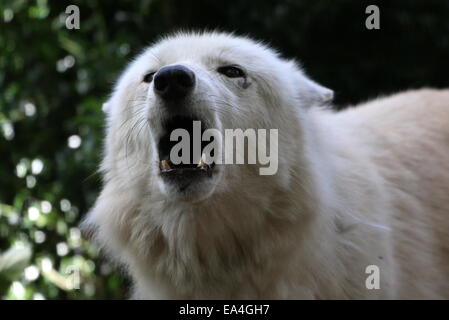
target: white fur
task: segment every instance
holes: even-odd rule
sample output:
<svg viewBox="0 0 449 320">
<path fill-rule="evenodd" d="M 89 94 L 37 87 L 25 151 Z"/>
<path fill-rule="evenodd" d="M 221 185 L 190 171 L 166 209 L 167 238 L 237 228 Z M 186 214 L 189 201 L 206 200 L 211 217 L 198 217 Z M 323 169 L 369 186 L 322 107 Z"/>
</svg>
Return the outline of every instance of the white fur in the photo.
<svg viewBox="0 0 449 320">
<path fill-rule="evenodd" d="M 432 90 L 411 91 L 336 113 L 319 106 L 332 99 L 332 92 L 307 78 L 294 62 L 280 58 L 273 50 L 251 40 L 221 33 L 177 34 L 164 39 L 147 49 L 131 63 L 119 80 L 112 96 L 105 107 L 107 114 L 107 134 L 102 169 L 105 187 L 83 225 L 94 229 L 98 243 L 130 273 L 134 284 L 133 298 L 287 298 L 324 299 L 347 298 L 449 298 L 449 239 L 447 235 L 449 188 L 449 92 Z M 233 165 L 222 168 L 216 178 L 202 187 L 201 192 L 182 197 L 158 178 L 158 162 L 153 143 L 161 119 L 166 116 L 150 85 L 142 82 L 144 74 L 170 64 L 182 64 L 194 70 L 198 85 L 189 107 L 202 114 L 216 128 L 279 128 L 279 170 L 275 176 L 260 176 L 254 165 Z M 245 86 L 237 79 L 228 79 L 215 72 L 221 64 L 240 64 L 248 73 L 249 86 Z M 377 265 L 380 269 L 380 290 L 368 290 L 365 285 L 367 265 Z"/>
</svg>

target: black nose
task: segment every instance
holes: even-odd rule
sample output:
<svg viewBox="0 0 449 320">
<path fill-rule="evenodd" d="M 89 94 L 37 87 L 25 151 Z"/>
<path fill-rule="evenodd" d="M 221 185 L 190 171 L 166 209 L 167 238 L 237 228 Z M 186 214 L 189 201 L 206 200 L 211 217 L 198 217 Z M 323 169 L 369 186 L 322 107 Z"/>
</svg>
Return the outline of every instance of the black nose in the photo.
<svg viewBox="0 0 449 320">
<path fill-rule="evenodd" d="M 155 93 L 165 100 L 171 100 L 184 98 L 186 96 L 193 90 L 195 82 L 195 74 L 189 69 L 181 65 L 174 65 L 161 68 L 156 74 L 154 78 L 154 89 Z"/>
</svg>

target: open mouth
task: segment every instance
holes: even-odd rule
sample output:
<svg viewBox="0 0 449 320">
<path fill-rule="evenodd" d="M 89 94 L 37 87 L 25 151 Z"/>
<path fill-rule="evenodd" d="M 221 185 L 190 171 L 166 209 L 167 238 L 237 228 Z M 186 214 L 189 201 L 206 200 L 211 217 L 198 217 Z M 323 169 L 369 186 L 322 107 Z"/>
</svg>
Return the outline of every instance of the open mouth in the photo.
<svg viewBox="0 0 449 320">
<path fill-rule="evenodd" d="M 169 119 L 163 123 L 163 127 L 164 133 L 160 138 L 158 143 L 159 163 L 160 172 L 161 176 L 172 179 L 178 179 L 187 180 L 202 177 L 211 177 L 216 163 L 206 163 L 205 156 L 203 152 L 204 147 L 211 142 L 209 141 L 202 141 L 201 136 L 206 129 L 203 122 L 201 122 L 201 133 L 197 136 L 194 135 L 194 121 L 202 121 L 191 117 L 181 116 L 176 116 Z M 188 134 L 190 142 L 186 147 L 189 148 L 188 153 L 190 156 L 188 160 L 175 165 L 171 158 L 171 151 L 173 147 L 179 143 L 179 141 L 171 141 L 170 138 L 171 133 L 177 129 L 184 129 Z M 194 142 L 200 145 L 199 154 L 194 154 Z"/>
</svg>

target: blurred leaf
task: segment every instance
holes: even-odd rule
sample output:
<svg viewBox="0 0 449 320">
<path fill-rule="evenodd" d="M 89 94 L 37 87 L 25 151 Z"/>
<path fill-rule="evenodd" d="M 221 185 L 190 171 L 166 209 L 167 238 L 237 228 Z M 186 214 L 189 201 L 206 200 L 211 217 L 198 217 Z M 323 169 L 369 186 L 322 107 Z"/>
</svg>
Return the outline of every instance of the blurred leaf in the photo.
<svg viewBox="0 0 449 320">
<path fill-rule="evenodd" d="M 31 256 L 31 249 L 28 247 L 13 247 L 8 250 L 0 255 L 0 294 L 15 280 L 19 277 L 27 265 L 29 264 Z"/>
</svg>

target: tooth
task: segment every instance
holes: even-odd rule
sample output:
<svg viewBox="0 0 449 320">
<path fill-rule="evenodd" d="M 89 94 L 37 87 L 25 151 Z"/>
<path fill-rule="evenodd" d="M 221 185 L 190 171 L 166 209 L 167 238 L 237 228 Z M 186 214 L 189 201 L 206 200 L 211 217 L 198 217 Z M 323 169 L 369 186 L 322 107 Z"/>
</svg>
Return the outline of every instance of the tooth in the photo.
<svg viewBox="0 0 449 320">
<path fill-rule="evenodd" d="M 203 153 L 199 161 L 198 166 L 199 168 L 204 169 L 208 168 L 209 167 L 208 165 L 205 161 L 206 157 L 204 153 Z"/>
<path fill-rule="evenodd" d="M 161 166 L 163 170 L 170 170 L 171 168 L 168 161 L 166 160 L 162 160 L 161 162 Z"/>
</svg>

